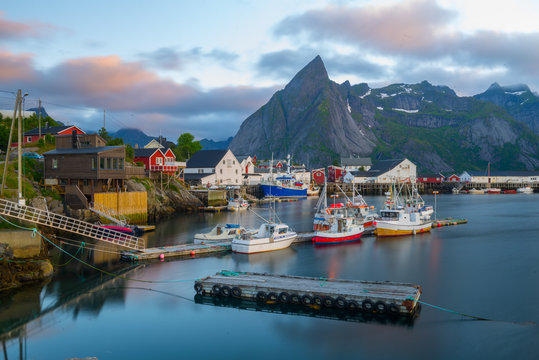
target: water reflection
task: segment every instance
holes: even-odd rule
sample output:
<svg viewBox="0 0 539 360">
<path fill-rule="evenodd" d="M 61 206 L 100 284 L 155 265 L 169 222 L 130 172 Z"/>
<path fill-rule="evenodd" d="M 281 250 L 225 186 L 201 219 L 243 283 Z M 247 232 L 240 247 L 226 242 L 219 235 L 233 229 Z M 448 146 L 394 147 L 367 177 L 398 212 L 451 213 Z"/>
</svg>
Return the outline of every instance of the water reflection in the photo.
<svg viewBox="0 0 539 360">
<path fill-rule="evenodd" d="M 286 248 L 281 250 L 262 253 L 250 254 L 252 255 L 231 253 L 232 258 L 241 269 L 246 268 L 250 269 L 257 268 L 264 269 L 264 272 L 285 273 L 290 267 L 296 259 L 297 255 L 297 251 L 292 248 Z"/>
<path fill-rule="evenodd" d="M 275 303 L 258 302 L 241 299 L 213 297 L 209 296 L 195 295 L 194 299 L 195 303 L 220 307 L 229 307 L 244 310 L 301 316 L 346 321 L 368 323 L 374 323 L 399 326 L 413 327 L 415 321 L 418 317 L 420 313 L 420 306 L 413 317 L 382 315 L 371 314 L 358 311 L 354 312 L 344 310 L 321 308 L 298 305 Z"/>
</svg>

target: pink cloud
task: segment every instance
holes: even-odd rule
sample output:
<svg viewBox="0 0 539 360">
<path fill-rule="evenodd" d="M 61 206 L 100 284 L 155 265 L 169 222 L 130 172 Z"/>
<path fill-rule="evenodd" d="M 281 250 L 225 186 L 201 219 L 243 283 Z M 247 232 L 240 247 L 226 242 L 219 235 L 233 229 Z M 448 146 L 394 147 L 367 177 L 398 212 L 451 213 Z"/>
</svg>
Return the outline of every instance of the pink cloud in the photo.
<svg viewBox="0 0 539 360">
<path fill-rule="evenodd" d="M 34 21 L 31 23 L 27 23 L 11 21 L 4 19 L 4 12 L 0 10 L 0 39 L 14 39 L 31 38 L 44 36 L 56 28 L 55 26 Z"/>
<path fill-rule="evenodd" d="M 6 83 L 23 81 L 25 82 L 34 80 L 36 77 L 36 73 L 32 66 L 32 62 L 33 54 L 13 54 L 6 51 L 0 51 L 0 82 Z"/>
</svg>

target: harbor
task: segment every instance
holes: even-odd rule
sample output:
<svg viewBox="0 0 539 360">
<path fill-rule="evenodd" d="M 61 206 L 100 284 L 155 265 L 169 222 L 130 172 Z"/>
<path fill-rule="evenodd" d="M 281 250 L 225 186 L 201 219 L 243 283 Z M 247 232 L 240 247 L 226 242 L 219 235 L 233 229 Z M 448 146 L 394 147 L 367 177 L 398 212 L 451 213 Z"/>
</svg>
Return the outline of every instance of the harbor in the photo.
<svg viewBox="0 0 539 360">
<path fill-rule="evenodd" d="M 175 357 L 178 341 L 191 344 L 182 354 L 187 357 L 200 356 L 201 338 L 209 336 L 217 340 L 219 347 L 204 351 L 210 356 L 222 356 L 222 349 L 227 347 L 229 355 L 241 358 L 245 351 L 254 352 L 271 340 L 288 349 L 290 356 L 323 359 L 329 357 L 351 358 L 358 352 L 345 347 L 344 342 L 389 357 L 397 356 L 397 348 L 407 348 L 418 357 L 426 351 L 444 358 L 444 353 L 467 355 L 472 345 L 487 338 L 492 344 L 486 354 L 492 358 L 507 351 L 503 339 L 513 337 L 515 346 L 509 351 L 522 357 L 533 352 L 534 326 L 525 323 L 539 321 L 534 299 L 527 294 L 526 287 L 535 281 L 533 273 L 537 271 L 534 235 L 539 231 L 535 218 L 536 194 L 517 196 L 437 195 L 437 213 L 449 226 L 434 227 L 430 233 L 380 239 L 365 235 L 358 242 L 332 246 L 313 246 L 309 240 L 279 251 L 249 255 L 236 254 L 226 251 L 210 255 L 182 256 L 185 261 L 149 260 L 107 291 L 85 290 L 86 281 L 101 275 L 83 267 L 74 259 L 56 274 L 52 284 L 36 285 L 37 300 L 32 309 L 37 313 L 49 303 L 73 293 L 85 292 L 85 296 L 69 307 L 59 308 L 49 316 L 47 329 L 24 328 L 5 341 L 9 358 L 18 352 L 19 340 L 29 343 L 27 353 L 32 356 L 48 346 L 58 346 L 61 354 L 94 354 L 96 347 L 105 353 L 106 344 L 65 343 L 66 333 L 62 328 L 70 328 L 69 337 L 110 338 L 122 344 L 147 339 L 139 330 L 142 323 L 160 339 L 161 353 Z M 237 273 L 285 274 L 319 279 L 318 290 L 323 291 L 327 279 L 354 279 L 364 281 L 388 281 L 421 285 L 421 301 L 454 311 L 495 319 L 500 321 L 471 321 L 460 315 L 421 305 L 413 318 L 381 316 L 363 311 L 353 313 L 335 308 L 317 308 L 252 300 L 196 295 L 195 282 L 224 269 Z M 237 212 L 182 214 L 158 223 L 155 230 L 142 235 L 148 249 L 192 243 L 195 233 L 211 230 L 218 223 L 239 222 L 249 227 L 256 227 L 261 221 L 249 211 Z M 276 213 L 299 234 L 312 232 L 312 215 L 316 198 L 276 204 Z M 153 349 L 126 347 L 121 356 L 134 357 L 152 357 Z M 522 236 L 515 238 L 513 232 L 501 221 L 491 221 L 505 218 L 508 211 L 517 214 L 512 225 L 521 229 Z M 328 336 L 320 346 L 313 348 L 311 340 L 322 328 L 329 334 L 336 333 L 338 337 Z M 368 203 L 380 209 L 385 199 L 380 196 L 364 196 Z M 27 308 L 12 306 L 7 314 L 22 318 Z M 229 347 L 237 339 L 239 333 L 246 342 L 241 351 Z M 97 251 L 84 251 L 81 259 L 91 261 L 98 255 Z M 117 268 L 107 266 L 110 260 L 94 265 L 123 275 Z M 499 283 L 512 283 L 511 294 L 499 291 Z M 268 211 L 269 203 L 254 207 L 260 215 Z M 469 221 L 465 225 L 454 226 L 455 219 L 445 219 L 451 216 Z M 392 347 L 382 346 L 381 339 L 392 338 Z M 268 356 L 279 356 L 280 349 L 267 349 Z M 433 203 L 435 197 L 424 195 L 426 203 Z M 8 297 L 2 297 L 2 304 L 8 304 Z M 74 255 L 77 248 L 66 248 Z M 197 325 L 183 327 L 184 322 Z M 58 263 L 65 263 L 69 258 L 65 257 Z M 134 263 L 125 263 L 126 269 Z M 517 306 L 506 307 L 507 302 Z"/>
</svg>

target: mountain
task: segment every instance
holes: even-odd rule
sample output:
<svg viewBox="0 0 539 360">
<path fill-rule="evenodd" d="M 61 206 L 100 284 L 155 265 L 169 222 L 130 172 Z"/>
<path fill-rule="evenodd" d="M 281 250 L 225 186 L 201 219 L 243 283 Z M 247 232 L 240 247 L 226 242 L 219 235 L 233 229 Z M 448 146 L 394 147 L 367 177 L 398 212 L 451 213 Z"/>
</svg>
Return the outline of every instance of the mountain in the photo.
<svg viewBox="0 0 539 360">
<path fill-rule="evenodd" d="M 418 84 L 395 84 L 374 90 L 364 83 L 352 86 L 348 81 L 338 84 L 330 80 L 321 58 L 318 56 L 306 66 L 281 90 L 276 92 L 269 101 L 245 120 L 229 146 L 235 154 L 256 155 L 260 159 L 284 158 L 290 153 L 296 161 L 302 162 L 311 167 L 328 165 L 350 155 L 369 156 L 374 160 L 407 157 L 418 165 L 419 171 L 437 172 L 485 169 L 490 161 L 492 169 L 516 170 L 539 168 L 539 138 L 523 123 L 517 120 L 501 107 L 489 102 L 471 97 L 460 97 L 448 86 L 435 86 L 425 81 Z"/>
<path fill-rule="evenodd" d="M 203 150 L 221 150 L 228 149 L 229 145 L 233 138 L 234 137 L 230 137 L 226 140 L 222 141 L 216 141 L 208 139 L 203 139 L 199 141 L 203 148 Z M 237 154 L 240 155 L 242 154 Z"/>
<path fill-rule="evenodd" d="M 517 120 L 522 122 L 528 125 L 532 131 L 539 135 L 539 97 L 532 92 L 527 85 L 521 84 L 501 87 L 498 83 L 494 83 L 484 92 L 473 97 L 477 99 L 491 102 L 503 108 Z"/>
<path fill-rule="evenodd" d="M 110 136 L 115 137 L 121 138 L 125 144 L 128 144 L 134 147 L 138 144 L 138 147 L 143 147 L 153 139 L 156 138 L 147 135 L 142 131 L 138 129 L 132 128 L 123 128 L 118 130 L 118 131 L 114 133 L 110 133 Z"/>
</svg>

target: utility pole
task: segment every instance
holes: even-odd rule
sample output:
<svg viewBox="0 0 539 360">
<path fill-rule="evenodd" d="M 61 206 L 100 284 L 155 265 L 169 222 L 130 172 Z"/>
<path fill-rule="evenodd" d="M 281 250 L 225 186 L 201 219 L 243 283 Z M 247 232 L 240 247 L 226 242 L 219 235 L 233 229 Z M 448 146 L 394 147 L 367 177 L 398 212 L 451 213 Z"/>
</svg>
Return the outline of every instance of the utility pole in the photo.
<svg viewBox="0 0 539 360">
<path fill-rule="evenodd" d="M 3 172 L 2 182 L 2 186 L 0 190 L 0 195 L 3 195 L 4 191 L 4 187 L 6 182 L 6 178 L 9 159 L 11 145 L 13 132 L 14 128 L 14 124 L 16 120 L 17 112 L 18 107 L 21 100 L 21 91 L 20 88 L 17 92 L 17 94 L 12 122 L 10 130 L 8 142 L 8 146 L 6 151 L 6 155 Z"/>
<path fill-rule="evenodd" d="M 25 201 L 22 197 L 22 109 L 21 111 L 22 103 L 22 99 L 20 99 L 18 104 L 19 106 L 19 110 L 18 133 L 18 201 L 20 205 L 25 205 Z M 21 92 L 18 92 L 19 97 Z"/>
<path fill-rule="evenodd" d="M 39 97 L 38 115 L 38 121 L 39 135 L 38 140 L 41 139 L 41 107 L 41 101 Z"/>
</svg>

